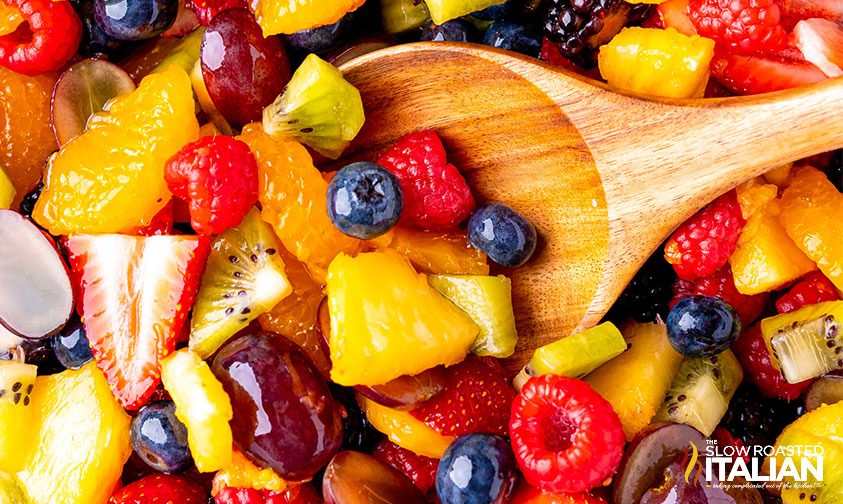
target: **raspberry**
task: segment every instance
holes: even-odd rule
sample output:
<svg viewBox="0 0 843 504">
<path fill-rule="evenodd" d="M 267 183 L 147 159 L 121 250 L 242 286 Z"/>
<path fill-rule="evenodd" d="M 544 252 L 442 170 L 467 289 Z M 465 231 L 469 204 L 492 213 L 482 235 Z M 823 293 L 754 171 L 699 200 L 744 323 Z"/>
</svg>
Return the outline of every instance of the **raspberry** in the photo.
<svg viewBox="0 0 843 504">
<path fill-rule="evenodd" d="M 258 199 L 258 171 L 255 159 L 247 145 L 241 141 L 225 136 L 208 136 L 200 139 L 184 147 L 167 162 L 165 174 L 168 187 L 174 196 L 188 202 L 192 228 L 199 234 L 206 235 L 217 234 L 237 225 Z"/>
<path fill-rule="evenodd" d="M 388 440 L 382 440 L 375 448 L 371 455 L 409 477 L 420 491 L 426 494 L 435 483 L 438 459 L 423 456 L 401 447 Z"/>
<path fill-rule="evenodd" d="M 689 5 L 691 21 L 701 36 L 711 38 L 722 47 L 727 47 L 734 52 L 747 55 L 764 54 L 775 54 L 787 45 L 788 34 L 780 24 L 781 14 L 776 0 L 690 0 Z"/>
<path fill-rule="evenodd" d="M 61 67 L 75 54 L 81 40 L 82 32 L 81 22 L 69 1 L 63 0 L 2 0 L 9 6 L 19 9 L 25 21 L 15 32 L 0 37 L 0 65 L 16 72 L 28 75 L 35 75 L 55 70 Z"/>
<path fill-rule="evenodd" d="M 510 427 L 510 435 L 517 462 L 527 481 L 532 485 L 549 492 L 577 493 L 586 491 L 601 484 L 617 470 L 623 453 L 625 437 L 620 420 L 609 403 L 583 381 L 551 374 L 530 378 L 512 404 Z"/>
<path fill-rule="evenodd" d="M 834 301 L 839 299 L 836 287 L 822 272 L 816 271 L 807 275 L 800 281 L 796 284 L 776 302 L 776 308 L 779 313 L 787 313 L 796 310 L 805 306 L 828 301 Z"/>
<path fill-rule="evenodd" d="M 810 380 L 795 384 L 789 384 L 783 377 L 780 371 L 774 368 L 772 364 L 770 354 L 762 335 L 760 325 L 757 324 L 743 332 L 733 345 L 732 349 L 736 355 L 745 373 L 745 378 L 755 384 L 765 396 L 787 400 L 797 399 L 810 384 Z"/>
<path fill-rule="evenodd" d="M 194 11 L 203 26 L 208 26 L 213 17 L 225 10 L 235 8 L 247 8 L 247 4 L 245 0 L 186 0 L 186 7 Z"/>
<path fill-rule="evenodd" d="M 665 257 L 673 266 L 678 276 L 683 279 L 690 280 L 714 274 L 719 269 L 724 266 L 735 249 L 740 234 L 746 224 L 735 191 L 730 191 L 711 203 L 689 219 L 677 229 L 665 245 Z"/>
<path fill-rule="evenodd" d="M 403 192 L 404 202 L 402 221 L 407 224 L 426 229 L 447 229 L 455 227 L 467 218 L 476 205 L 467 183 L 455 166 L 447 162 L 444 146 L 436 133 L 432 131 L 422 131 L 406 135 L 398 140 L 377 162 L 397 176 Z"/>
<path fill-rule="evenodd" d="M 728 303 L 737 311 L 741 318 L 741 323 L 744 328 L 756 320 L 764 308 L 768 297 L 767 293 L 754 295 L 744 295 L 737 290 L 730 266 L 726 265 L 711 275 L 692 281 L 679 279 L 673 284 L 674 296 L 670 303 L 671 308 L 677 303 L 686 297 L 693 295 L 702 295 L 719 298 Z"/>
<path fill-rule="evenodd" d="M 506 435 L 509 418 L 508 409 L 516 393 L 506 378 L 506 372 L 495 358 L 484 358 L 470 356 L 461 363 L 448 369 L 448 376 L 445 389 L 412 410 L 410 414 L 443 435 L 456 436 L 474 433 L 488 433 Z"/>
</svg>

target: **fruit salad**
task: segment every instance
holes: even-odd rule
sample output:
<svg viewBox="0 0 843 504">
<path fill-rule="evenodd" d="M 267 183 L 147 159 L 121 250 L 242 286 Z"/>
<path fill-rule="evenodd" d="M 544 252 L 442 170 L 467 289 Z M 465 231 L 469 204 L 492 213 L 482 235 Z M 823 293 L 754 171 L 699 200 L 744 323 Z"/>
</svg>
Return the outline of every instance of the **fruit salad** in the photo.
<svg viewBox="0 0 843 504">
<path fill-rule="evenodd" d="M 843 76 L 843 2 L 835 0 L 0 0 L 0 376 L 0 504 L 690 504 L 843 504 L 843 149 L 775 167 L 715 199 L 677 228 L 644 264 L 599 324 L 524 354 L 511 276 L 542 252 L 542 232 L 508 201 L 486 201 L 464 177 L 460 159 L 436 129 L 410 132 L 364 160 L 346 155 L 367 120 L 360 91 L 343 77 L 342 63 L 372 51 L 408 42 L 479 44 L 650 99 L 705 99 L 778 91 Z"/>
</svg>

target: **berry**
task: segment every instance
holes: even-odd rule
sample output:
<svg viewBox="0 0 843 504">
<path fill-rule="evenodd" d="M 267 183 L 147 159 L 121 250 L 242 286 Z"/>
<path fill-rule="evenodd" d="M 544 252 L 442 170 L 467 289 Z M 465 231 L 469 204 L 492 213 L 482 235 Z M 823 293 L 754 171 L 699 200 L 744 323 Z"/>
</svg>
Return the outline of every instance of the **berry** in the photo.
<svg viewBox="0 0 843 504">
<path fill-rule="evenodd" d="M 779 313 L 786 313 L 794 311 L 806 306 L 823 302 L 839 300 L 839 296 L 836 288 L 832 282 L 819 271 L 815 271 L 807 275 L 795 285 L 776 302 L 776 308 Z"/>
<path fill-rule="evenodd" d="M 544 29 L 546 37 L 557 44 L 561 54 L 581 66 L 589 68 L 596 66 L 597 52 L 601 46 L 607 43 L 625 26 L 639 24 L 648 18 L 651 8 L 646 4 L 634 5 L 623 0 L 550 0 L 550 6 L 546 15 Z"/>
<path fill-rule="evenodd" d="M 344 16 L 335 23 L 297 32 L 286 37 L 290 45 L 306 53 L 323 54 L 337 47 L 344 37 L 352 33 L 357 16 L 352 12 Z"/>
<path fill-rule="evenodd" d="M 487 45 L 516 52 L 535 57 L 540 53 L 542 44 L 542 32 L 529 24 L 519 23 L 504 20 L 494 21 L 487 30 L 483 39 L 483 43 Z"/>
<path fill-rule="evenodd" d="M 139 236 L 148 236 L 169 235 L 173 233 L 175 214 L 175 201 L 172 200 L 154 216 L 148 225 L 137 228 L 134 233 Z"/>
<path fill-rule="evenodd" d="M 732 306 L 719 298 L 699 295 L 694 295 L 686 298 L 677 303 L 670 311 L 666 322 L 669 340 L 674 349 L 688 357 L 708 357 L 716 355 L 729 348 L 738 336 L 740 332 L 740 320 L 739 316 Z"/>
<path fill-rule="evenodd" d="M 344 411 L 342 415 L 343 433 L 342 450 L 352 450 L 364 452 L 368 452 L 383 439 L 383 435 L 373 427 L 357 402 L 352 389 L 329 383 L 332 396 L 341 404 Z"/>
<path fill-rule="evenodd" d="M 446 388 L 432 398 L 422 403 L 411 411 L 412 415 L 443 435 L 456 436 L 479 432 L 484 432 L 505 435 L 509 418 L 508 409 L 515 395 L 505 375 L 505 371 L 495 359 L 469 356 L 465 361 L 449 369 Z"/>
<path fill-rule="evenodd" d="M 655 322 L 659 316 L 663 321 L 667 316 L 671 294 L 671 286 L 676 277 L 672 267 L 658 254 L 652 255 L 633 278 L 615 303 L 607 316 L 613 320 L 622 321 L 629 316 L 640 323 L 649 322 Z"/>
<path fill-rule="evenodd" d="M 502 19 L 510 13 L 515 2 L 511 0 L 507 0 L 502 3 L 490 6 L 478 11 L 476 11 L 470 14 L 475 19 L 486 21 L 494 21 Z"/>
<path fill-rule="evenodd" d="M 810 384 L 811 380 L 793 384 L 787 382 L 780 371 L 773 366 L 770 353 L 758 324 L 744 331 L 735 342 L 732 348 L 745 373 L 745 378 L 756 385 L 764 396 L 788 400 L 793 400 L 798 398 Z"/>
<path fill-rule="evenodd" d="M 206 493 L 197 483 L 179 476 L 153 474 L 123 487 L 114 493 L 109 500 L 108 504 L 168 504 L 172 503 L 187 504 L 206 504 L 208 500 Z"/>
<path fill-rule="evenodd" d="M 773 445 L 777 437 L 786 426 L 791 423 L 804 413 L 802 401 L 786 401 L 763 397 L 755 386 L 751 384 L 745 383 L 737 390 L 731 401 L 728 410 L 720 425 L 748 447 Z"/>
<path fill-rule="evenodd" d="M 486 503 L 506 502 L 513 493 L 518 479 L 518 472 L 511 446 L 503 437 L 488 434 L 471 434 L 457 438 L 448 448 L 439 463 L 436 478 L 436 491 L 441 504 Z"/>
<path fill-rule="evenodd" d="M 710 66 L 713 76 L 729 89 L 737 94 L 757 94 L 778 91 L 811 84 L 827 79 L 826 75 L 816 66 L 806 61 L 799 51 L 791 52 L 785 52 L 776 56 L 748 56 L 716 51 Z"/>
<path fill-rule="evenodd" d="M 18 31 L 0 36 L 0 65 L 18 73 L 29 75 L 36 75 L 56 70 L 64 65 L 75 53 L 81 40 L 82 28 L 80 20 L 69 1 L 35 0 L 3 0 L 6 4 L 19 10 L 28 26 L 30 34 L 29 38 L 18 36 Z"/>
<path fill-rule="evenodd" d="M 826 175 L 838 191 L 843 192 L 843 149 L 836 150 L 827 169 Z"/>
<path fill-rule="evenodd" d="M 512 404 L 510 427 L 510 435 L 517 462 L 526 480 L 532 485 L 548 492 L 574 493 L 586 491 L 599 485 L 615 473 L 622 458 L 625 438 L 621 422 L 611 405 L 585 382 L 552 374 L 530 378 Z"/>
<path fill-rule="evenodd" d="M 689 0 L 689 12 L 691 21 L 700 35 L 714 40 L 719 47 L 728 48 L 735 53 L 748 55 L 763 54 L 775 54 L 786 46 L 788 34 L 780 23 L 781 19 L 781 12 L 776 0 Z"/>
<path fill-rule="evenodd" d="M 747 326 L 756 320 L 764 308 L 768 297 L 765 293 L 753 295 L 744 295 L 737 290 L 731 268 L 727 264 L 711 275 L 699 278 L 694 281 L 677 279 L 673 287 L 674 296 L 670 303 L 671 308 L 684 298 L 694 295 L 700 295 L 720 298 L 731 306 L 738 312 L 742 325 Z"/>
<path fill-rule="evenodd" d="M 94 0 L 94 14 L 98 24 L 106 34 L 120 40 L 146 40 L 157 36 L 164 32 L 175 22 L 178 12 L 178 0 Z"/>
<path fill-rule="evenodd" d="M 186 426 L 175 417 L 175 404 L 171 401 L 159 401 L 149 403 L 140 409 L 138 413 L 133 419 L 131 425 L 131 442 L 134 450 L 146 464 L 158 471 L 170 474 L 180 472 L 188 467 L 192 461 L 188 446 Z"/>
<path fill-rule="evenodd" d="M 244 0 L 186 0 L 186 6 L 195 12 L 202 25 L 208 26 L 215 15 L 227 9 L 240 8 L 247 8 L 247 2 Z"/>
<path fill-rule="evenodd" d="M 82 324 L 78 318 L 75 318 L 58 333 L 52 337 L 51 342 L 52 350 L 56 358 L 65 368 L 72 369 L 78 369 L 88 362 L 93 358 L 93 354 Z"/>
<path fill-rule="evenodd" d="M 94 11 L 94 0 L 81 0 L 72 2 L 82 24 L 82 32 L 81 41 L 79 47 L 79 53 L 84 56 L 93 57 L 100 55 L 104 55 L 114 60 L 131 47 L 130 42 L 118 39 L 111 36 L 106 33 L 96 19 Z"/>
<path fill-rule="evenodd" d="M 20 203 L 19 208 L 19 213 L 30 218 L 34 209 L 35 203 L 37 202 L 44 187 L 42 182 L 38 182 L 38 184 L 29 192 L 25 194 Z"/>
<path fill-rule="evenodd" d="M 679 277 L 686 280 L 693 280 L 699 277 L 711 275 L 724 266 L 735 248 L 740 234 L 746 223 L 734 191 L 730 191 L 714 201 L 690 218 L 677 229 L 665 245 L 665 256 L 668 262 L 672 264 Z"/>
<path fill-rule="evenodd" d="M 469 240 L 473 246 L 486 253 L 490 259 L 505 267 L 515 267 L 520 266 L 527 262 L 535 251 L 537 244 L 537 233 L 531 222 L 513 209 L 501 203 L 490 203 L 476 209 L 470 217 L 467 228 Z"/>
<path fill-rule="evenodd" d="M 192 227 L 200 235 L 218 234 L 239 224 L 250 208 L 258 201 L 258 171 L 255 159 L 247 145 L 241 141 L 225 136 L 207 136 L 187 145 L 167 162 L 165 174 L 168 187 L 175 197 L 188 202 Z"/>
<path fill-rule="evenodd" d="M 134 410 L 146 403 L 160 381 L 160 360 L 173 350 L 194 299 L 208 251 L 208 241 L 190 236 L 164 236 L 140 237 L 121 235 L 73 235 L 65 241 L 74 280 L 81 292 L 80 314 L 98 365 L 105 374 L 116 398 L 125 409 Z"/>
<path fill-rule="evenodd" d="M 443 41 L 458 42 L 474 42 L 478 37 L 475 27 L 470 23 L 461 19 L 453 19 L 440 24 L 436 24 L 431 21 L 423 26 L 421 32 L 420 40 L 425 41 L 432 41 L 439 42 Z"/>
<path fill-rule="evenodd" d="M 447 162 L 444 146 L 436 133 L 428 130 L 409 134 L 399 139 L 377 162 L 397 176 L 404 196 L 404 211 L 402 221 L 409 225 L 422 228 L 445 229 L 453 228 L 466 219 L 474 208 L 475 203 L 468 184 L 455 166 Z"/>
<path fill-rule="evenodd" d="M 350 236 L 362 239 L 371 239 L 384 234 L 396 224 L 401 214 L 403 199 L 401 188 L 397 177 L 382 167 L 373 163 L 357 162 L 346 166 L 338 171 L 329 184 L 327 191 L 327 211 L 332 222 L 341 231 Z"/>
<path fill-rule="evenodd" d="M 372 455 L 377 459 L 392 467 L 411 479 L 416 486 L 422 493 L 426 493 L 434 486 L 439 459 L 423 456 L 401 447 L 388 440 L 382 440 L 375 448 Z"/>
</svg>

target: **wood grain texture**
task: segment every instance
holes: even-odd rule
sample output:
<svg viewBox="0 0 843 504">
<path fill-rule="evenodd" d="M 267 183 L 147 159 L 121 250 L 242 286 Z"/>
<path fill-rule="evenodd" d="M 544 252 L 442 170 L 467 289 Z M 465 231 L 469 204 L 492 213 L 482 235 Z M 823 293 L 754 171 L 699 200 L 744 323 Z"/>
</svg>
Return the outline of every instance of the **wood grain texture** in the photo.
<svg viewBox="0 0 843 504">
<path fill-rule="evenodd" d="M 511 276 L 520 342 L 509 368 L 519 369 L 537 346 L 592 326 L 602 317 L 643 262 L 678 224 L 718 195 L 773 166 L 843 146 L 843 80 L 830 81 L 808 88 L 756 97 L 714 100 L 652 101 L 616 93 L 605 86 L 512 53 L 467 44 L 423 43 L 397 46 L 363 56 L 342 66 L 347 79 L 361 91 L 367 116 L 366 126 L 348 151 L 348 159 L 373 159 L 404 133 L 432 128 L 442 136 L 451 161 L 464 172 L 479 201 L 501 201 L 514 207 L 535 223 L 542 238 L 536 257 L 524 267 L 504 272 Z"/>
</svg>

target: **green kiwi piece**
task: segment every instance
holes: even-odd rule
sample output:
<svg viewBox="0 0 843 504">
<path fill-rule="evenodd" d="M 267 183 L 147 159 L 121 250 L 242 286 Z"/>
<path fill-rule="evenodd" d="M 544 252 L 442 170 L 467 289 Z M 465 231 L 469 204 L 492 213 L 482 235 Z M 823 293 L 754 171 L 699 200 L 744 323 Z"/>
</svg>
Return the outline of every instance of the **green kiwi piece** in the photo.
<svg viewBox="0 0 843 504">
<path fill-rule="evenodd" d="M 697 429 L 707 436 L 711 435 L 727 411 L 729 403 L 743 378 L 743 373 L 737 360 L 730 349 L 713 357 L 690 358 L 683 361 L 671 385 L 659 410 L 654 417 L 654 421 L 670 421 L 687 424 Z"/>
<path fill-rule="evenodd" d="M 574 378 L 581 378 L 601 365 L 624 352 L 627 348 L 627 343 L 616 326 L 609 321 L 587 330 L 564 338 L 536 349 L 528 363 L 514 380 L 515 387 L 520 390 L 524 383 L 531 377 L 550 373 Z"/>
<path fill-rule="evenodd" d="M 430 19 L 430 14 L 425 2 L 417 0 L 380 0 L 381 8 L 381 16 L 384 29 L 389 33 L 401 33 L 420 28 L 426 21 Z"/>
<path fill-rule="evenodd" d="M 843 333 L 840 329 L 840 324 L 843 319 L 843 301 L 831 301 L 804 307 L 795 311 L 764 319 L 761 325 L 762 333 L 771 353 L 773 365 L 780 369 L 786 381 L 790 383 L 797 383 L 820 376 L 830 371 L 843 368 Z"/>
<path fill-rule="evenodd" d="M 224 232 L 214 239 L 193 311 L 189 347 L 204 359 L 214 353 L 227 339 L 246 326 L 259 315 L 270 310 L 293 290 L 285 275 L 284 264 L 278 253 L 281 246 L 270 225 L 261 220 L 258 211 L 253 208 L 244 218 L 240 225 Z"/>
<path fill-rule="evenodd" d="M 283 93 L 263 111 L 263 128 L 266 133 L 274 137 L 293 137 L 330 159 L 337 159 L 361 129 L 365 119 L 360 91 L 344 79 L 340 71 L 314 54 L 310 54 L 297 69 Z"/>
<path fill-rule="evenodd" d="M 477 355 L 504 358 L 511 356 L 514 352 L 518 339 L 512 302 L 510 279 L 504 276 L 490 276 L 430 275 L 428 279 L 429 284 L 469 315 L 480 329 L 471 351 Z"/>
</svg>

